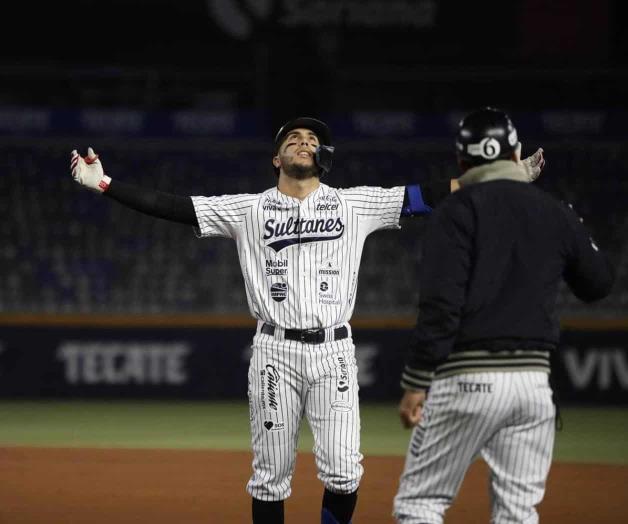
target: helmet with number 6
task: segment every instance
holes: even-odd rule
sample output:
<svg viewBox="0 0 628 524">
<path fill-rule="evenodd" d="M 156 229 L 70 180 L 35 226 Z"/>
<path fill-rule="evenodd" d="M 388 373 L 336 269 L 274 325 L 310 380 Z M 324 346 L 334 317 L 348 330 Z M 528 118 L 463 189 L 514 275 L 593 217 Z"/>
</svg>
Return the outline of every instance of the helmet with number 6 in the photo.
<svg viewBox="0 0 628 524">
<path fill-rule="evenodd" d="M 472 166 L 488 163 L 501 159 L 510 159 L 517 146 L 518 140 L 517 132 L 512 122 L 506 113 L 495 108 L 487 107 L 468 114 L 462 119 L 458 126 L 456 141 L 456 147 L 459 159 Z"/>
</svg>

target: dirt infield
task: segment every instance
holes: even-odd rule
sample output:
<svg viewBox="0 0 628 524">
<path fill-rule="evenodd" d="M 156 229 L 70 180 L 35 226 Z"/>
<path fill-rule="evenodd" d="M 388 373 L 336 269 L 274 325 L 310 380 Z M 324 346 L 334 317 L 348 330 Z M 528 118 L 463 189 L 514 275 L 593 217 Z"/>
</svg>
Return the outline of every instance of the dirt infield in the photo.
<svg viewBox="0 0 628 524">
<path fill-rule="evenodd" d="M 173 524 L 250 523 L 250 501 L 243 488 L 250 473 L 250 454 L 241 452 L 150 450 L 40 449 L 36 448 L 0 448 L 0 524 L 123 524 L 130 523 Z M 564 464 L 554 464 L 550 476 L 547 495 L 540 508 L 542 522 L 556 524 L 577 523 L 614 524 L 625 522 L 628 514 L 624 500 L 628 483 L 628 467 Z M 394 522 L 390 516 L 391 502 L 402 466 L 401 457 L 369 457 L 364 460 L 365 472 L 354 522 L 358 524 Z M 305 454 L 299 456 L 293 486 L 293 493 L 286 504 L 286 523 L 318 524 L 321 484 L 316 480 L 313 456 Z M 475 464 L 468 475 L 458 499 L 448 514 L 447 524 L 488 523 L 487 471 L 482 464 Z"/>
</svg>

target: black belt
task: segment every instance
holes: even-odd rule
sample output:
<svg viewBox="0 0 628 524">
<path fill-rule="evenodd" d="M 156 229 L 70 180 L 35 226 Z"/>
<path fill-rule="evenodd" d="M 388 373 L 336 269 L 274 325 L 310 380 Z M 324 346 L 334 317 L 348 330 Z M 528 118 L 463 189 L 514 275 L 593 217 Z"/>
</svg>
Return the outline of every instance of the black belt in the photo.
<svg viewBox="0 0 628 524">
<path fill-rule="evenodd" d="M 311 344 L 319 344 L 325 342 L 325 329 L 321 328 L 317 329 L 307 329 L 303 330 L 289 329 L 284 329 L 284 339 L 293 340 Z M 341 326 L 333 330 L 333 340 L 335 341 L 344 339 L 348 337 L 348 330 L 346 326 Z M 274 336 L 275 332 L 275 326 L 265 323 L 261 327 L 261 333 Z"/>
</svg>

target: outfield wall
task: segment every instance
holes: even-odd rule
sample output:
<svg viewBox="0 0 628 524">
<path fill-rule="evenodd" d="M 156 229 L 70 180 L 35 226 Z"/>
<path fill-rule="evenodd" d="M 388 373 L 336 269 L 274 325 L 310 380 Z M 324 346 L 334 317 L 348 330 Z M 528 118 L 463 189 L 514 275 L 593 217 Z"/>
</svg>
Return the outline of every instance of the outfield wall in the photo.
<svg viewBox="0 0 628 524">
<path fill-rule="evenodd" d="M 238 322 L 189 320 L 185 326 L 170 322 L 165 318 L 141 325 L 122 318 L 103 326 L 92 322 L 76 322 L 70 326 L 52 322 L 47 325 L 0 325 L 0 396 L 6 398 L 138 398 L 245 399 L 247 389 L 247 369 L 254 326 L 250 321 Z M 553 379 L 561 401 L 567 403 L 628 404 L 628 329 L 610 324 L 603 329 L 582 324 L 580 328 L 568 327 L 563 332 L 561 348 L 553 360 Z M 358 322 L 353 328 L 362 398 L 366 400 L 396 400 L 400 395 L 399 378 L 409 334 L 407 322 L 400 320 L 396 326 L 382 327 L 375 321 Z"/>
</svg>

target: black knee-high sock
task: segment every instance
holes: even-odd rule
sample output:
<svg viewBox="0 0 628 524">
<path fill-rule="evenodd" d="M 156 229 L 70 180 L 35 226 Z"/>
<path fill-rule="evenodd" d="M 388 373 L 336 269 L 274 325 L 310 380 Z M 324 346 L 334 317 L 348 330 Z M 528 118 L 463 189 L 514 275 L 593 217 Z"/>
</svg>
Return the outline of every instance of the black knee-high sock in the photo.
<svg viewBox="0 0 628 524">
<path fill-rule="evenodd" d="M 284 524 L 284 501 L 264 501 L 254 498 L 252 500 L 252 512 L 253 524 Z"/>
<path fill-rule="evenodd" d="M 338 524 L 348 524 L 351 520 L 357 500 L 357 489 L 355 492 L 347 494 L 340 494 L 331 492 L 325 489 L 323 499 L 322 506 L 332 514 L 338 522 Z"/>
</svg>

